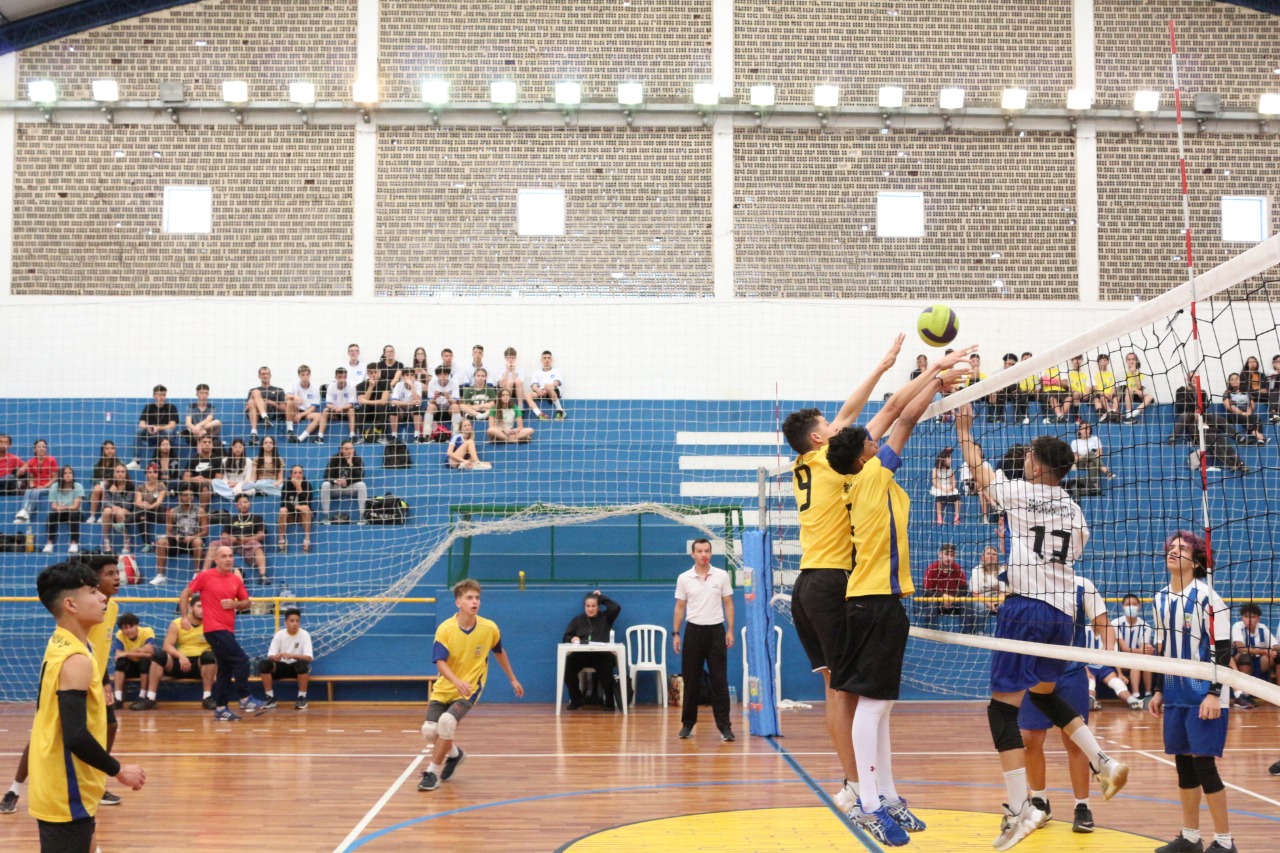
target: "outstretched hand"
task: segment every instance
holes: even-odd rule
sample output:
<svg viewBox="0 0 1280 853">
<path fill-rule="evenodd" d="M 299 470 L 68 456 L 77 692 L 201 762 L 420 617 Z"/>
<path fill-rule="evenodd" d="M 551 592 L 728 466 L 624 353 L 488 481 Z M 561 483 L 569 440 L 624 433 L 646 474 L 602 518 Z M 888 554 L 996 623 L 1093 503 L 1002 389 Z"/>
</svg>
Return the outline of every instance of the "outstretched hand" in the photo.
<svg viewBox="0 0 1280 853">
<path fill-rule="evenodd" d="M 972 345 L 944 355 L 933 364 L 933 368 L 937 371 L 947 370 L 952 368 L 961 362 L 967 362 L 969 356 L 978 351 L 978 345 Z"/>
<path fill-rule="evenodd" d="M 895 363 L 905 340 L 905 334 L 899 334 L 880 363 L 878 368 L 880 372 L 887 372 Z"/>
<path fill-rule="evenodd" d="M 974 418 L 974 412 L 971 404 L 966 403 L 954 410 L 954 416 L 956 429 L 959 434 L 968 434 L 971 428 Z"/>
</svg>

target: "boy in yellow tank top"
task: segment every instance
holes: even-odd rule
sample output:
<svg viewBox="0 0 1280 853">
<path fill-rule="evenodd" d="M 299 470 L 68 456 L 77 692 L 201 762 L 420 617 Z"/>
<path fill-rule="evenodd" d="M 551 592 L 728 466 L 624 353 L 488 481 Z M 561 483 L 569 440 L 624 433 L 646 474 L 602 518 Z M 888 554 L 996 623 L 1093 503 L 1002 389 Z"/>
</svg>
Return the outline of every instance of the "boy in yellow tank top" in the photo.
<svg viewBox="0 0 1280 853">
<path fill-rule="evenodd" d="M 42 853 L 88 853 L 93 849 L 95 816 L 108 776 L 115 776 L 122 784 L 139 791 L 145 782 L 145 772 L 137 765 L 122 765 L 106 752 L 106 701 L 101 670 L 89 646 L 89 628 L 102 623 L 108 607 L 105 595 L 97 589 L 98 578 L 89 567 L 79 563 L 58 563 L 44 570 L 37 579 L 38 596 L 58 622 L 42 661 L 39 692 L 29 748 L 30 786 L 30 814 L 38 820 Z"/>
</svg>

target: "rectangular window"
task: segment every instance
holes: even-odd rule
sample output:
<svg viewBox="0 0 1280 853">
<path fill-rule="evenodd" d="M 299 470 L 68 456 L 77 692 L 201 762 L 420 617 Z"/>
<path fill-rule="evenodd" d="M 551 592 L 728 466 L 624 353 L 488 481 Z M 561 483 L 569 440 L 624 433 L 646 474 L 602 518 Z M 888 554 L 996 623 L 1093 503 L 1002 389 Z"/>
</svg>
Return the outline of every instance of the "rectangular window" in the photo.
<svg viewBox="0 0 1280 853">
<path fill-rule="evenodd" d="M 916 238 L 923 237 L 925 232 L 923 192 L 878 192 L 877 197 L 877 236 L 891 238 Z"/>
<path fill-rule="evenodd" d="M 170 186 L 164 188 L 163 213 L 163 232 L 170 234 L 210 234 L 212 229 L 212 187 L 184 186 Z"/>
<path fill-rule="evenodd" d="M 563 236 L 565 232 L 566 206 L 564 189 L 519 189 L 517 200 L 517 235 L 522 236 Z"/>
<path fill-rule="evenodd" d="M 1268 231 L 1268 201 L 1266 197 L 1254 196 L 1223 196 L 1221 203 L 1222 225 L 1222 241 L 1255 244 L 1265 241 Z"/>
</svg>

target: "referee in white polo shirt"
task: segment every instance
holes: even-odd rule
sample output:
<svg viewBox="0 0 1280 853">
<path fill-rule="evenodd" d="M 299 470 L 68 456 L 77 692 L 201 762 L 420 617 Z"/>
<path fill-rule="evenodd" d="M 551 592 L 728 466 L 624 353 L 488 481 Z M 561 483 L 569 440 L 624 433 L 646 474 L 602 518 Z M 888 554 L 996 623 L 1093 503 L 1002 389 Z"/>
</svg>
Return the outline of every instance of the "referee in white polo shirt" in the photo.
<svg viewBox="0 0 1280 853">
<path fill-rule="evenodd" d="M 734 613 L 731 578 L 726 571 L 710 565 L 712 549 L 708 539 L 694 539 L 691 550 L 695 565 L 677 578 L 673 623 L 673 649 L 676 654 L 682 654 L 681 625 L 688 621 L 683 644 L 682 669 L 684 697 L 680 738 L 689 738 L 697 721 L 701 675 L 705 663 L 710 675 L 711 701 L 716 724 L 723 741 L 735 741 L 731 723 L 727 676 L 727 651 L 734 643 Z"/>
</svg>

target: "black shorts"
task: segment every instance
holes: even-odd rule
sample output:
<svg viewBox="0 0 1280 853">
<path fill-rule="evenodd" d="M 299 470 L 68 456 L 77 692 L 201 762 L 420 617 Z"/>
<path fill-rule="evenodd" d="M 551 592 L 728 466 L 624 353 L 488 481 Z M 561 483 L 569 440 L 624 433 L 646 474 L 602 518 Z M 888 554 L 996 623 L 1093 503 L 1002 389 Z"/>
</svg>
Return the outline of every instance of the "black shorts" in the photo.
<svg viewBox="0 0 1280 853">
<path fill-rule="evenodd" d="M 793 588 L 791 606 L 792 617 L 797 633 L 813 671 L 830 670 L 844 643 L 845 613 L 845 596 L 850 572 L 846 570 L 814 568 L 801 571 Z"/>
<path fill-rule="evenodd" d="M 259 673 L 270 674 L 276 678 L 296 678 L 301 674 L 306 674 L 310 672 L 310 662 L 298 661 L 289 663 L 279 662 L 263 659 L 258 666 Z"/>
<path fill-rule="evenodd" d="M 903 665 L 910 624 L 902 600 L 893 594 L 851 598 L 846 601 L 845 644 L 832 670 L 831 687 L 871 699 L 895 700 L 899 698 Z"/>
<path fill-rule="evenodd" d="M 41 853 L 90 853 L 95 829 L 95 818 L 88 817 L 68 822 L 51 822 L 37 819 Z"/>
<path fill-rule="evenodd" d="M 184 672 L 175 659 L 170 666 L 171 657 L 161 649 L 157 649 L 151 660 L 160 665 L 164 671 L 164 674 L 172 679 L 179 680 L 187 679 L 198 680 L 202 678 L 200 667 L 206 665 L 216 665 L 216 660 L 212 651 L 206 651 L 197 656 L 190 657 L 192 665 L 188 671 Z"/>
<path fill-rule="evenodd" d="M 149 672 L 150 660 L 143 660 L 130 658 L 118 660 L 116 664 L 116 671 L 124 673 L 126 678 L 137 678 Z"/>
</svg>

